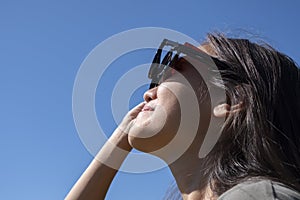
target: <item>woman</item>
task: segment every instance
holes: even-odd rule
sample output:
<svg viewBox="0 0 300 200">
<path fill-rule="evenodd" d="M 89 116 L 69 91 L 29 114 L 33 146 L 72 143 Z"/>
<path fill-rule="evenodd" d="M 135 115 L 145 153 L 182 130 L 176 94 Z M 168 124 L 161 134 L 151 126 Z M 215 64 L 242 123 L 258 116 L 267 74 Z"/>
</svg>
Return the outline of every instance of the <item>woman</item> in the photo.
<svg viewBox="0 0 300 200">
<path fill-rule="evenodd" d="M 117 171 L 118 170 L 108 166 L 120 166 L 126 157 L 129 151 L 133 148 L 156 155 L 168 163 L 183 198 L 186 199 L 300 199 L 300 98 L 300 72 L 295 63 L 290 58 L 266 45 L 259 45 L 243 39 L 231 39 L 219 34 L 209 34 L 205 43 L 197 49 L 189 45 L 180 45 L 171 41 L 165 40 L 159 49 L 167 45 L 172 46 L 173 52 L 177 51 L 176 55 L 167 54 L 160 65 L 160 58 L 162 51 L 158 50 L 149 73 L 152 82 L 150 88 L 144 95 L 144 102 L 131 110 L 72 189 L 65 199 L 103 199 Z M 199 156 L 199 151 L 204 145 L 204 141 L 211 122 L 218 119 L 224 120 L 220 132 L 220 136 L 213 147 L 203 156 Z M 215 77 L 214 90 L 224 90 L 226 97 L 223 101 L 216 104 L 211 102 L 210 89 L 207 85 L 204 77 L 208 74 L 214 72 L 208 68 L 212 59 L 222 77 Z M 208 69 L 206 75 L 200 74 L 199 69 Z M 180 155 L 174 159 L 178 147 L 181 151 Z M 191 103 L 194 96 L 197 102 Z M 194 129 L 195 122 L 196 118 L 197 129 Z M 118 148 L 125 150 L 121 154 Z"/>
</svg>

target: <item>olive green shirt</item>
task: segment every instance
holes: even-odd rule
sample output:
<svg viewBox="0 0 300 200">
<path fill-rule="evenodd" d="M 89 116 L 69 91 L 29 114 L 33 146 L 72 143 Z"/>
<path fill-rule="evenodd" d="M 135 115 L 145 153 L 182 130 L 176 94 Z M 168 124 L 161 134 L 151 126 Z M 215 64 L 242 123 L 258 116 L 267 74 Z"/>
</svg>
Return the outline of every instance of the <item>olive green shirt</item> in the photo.
<svg viewBox="0 0 300 200">
<path fill-rule="evenodd" d="M 221 195 L 218 199 L 219 200 L 300 200 L 300 193 L 292 189 L 281 183 L 276 182 L 269 180 L 260 180 L 262 181 L 251 182 L 249 181 L 239 184 L 235 186 Z"/>
</svg>

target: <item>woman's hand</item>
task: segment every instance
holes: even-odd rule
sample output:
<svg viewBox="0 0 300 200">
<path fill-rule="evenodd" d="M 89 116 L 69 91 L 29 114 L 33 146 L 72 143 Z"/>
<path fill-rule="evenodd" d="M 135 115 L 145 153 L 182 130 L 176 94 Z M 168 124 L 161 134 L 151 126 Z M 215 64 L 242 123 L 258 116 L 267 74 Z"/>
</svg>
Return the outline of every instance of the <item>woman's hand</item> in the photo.
<svg viewBox="0 0 300 200">
<path fill-rule="evenodd" d="M 106 194 L 113 179 L 126 157 L 132 148 L 128 141 L 128 133 L 134 122 L 138 114 L 142 109 L 145 104 L 144 102 L 138 105 L 128 112 L 118 127 L 102 148 L 86 170 L 82 175 L 66 197 L 65 199 L 71 200 L 83 199 L 96 200 L 104 199 Z"/>
<path fill-rule="evenodd" d="M 128 134 L 130 129 L 133 125 L 137 116 L 141 111 L 146 103 L 147 102 L 142 102 L 129 111 L 123 119 L 121 123 L 118 127 L 117 129 L 118 129 L 122 132 L 126 134 Z"/>
</svg>

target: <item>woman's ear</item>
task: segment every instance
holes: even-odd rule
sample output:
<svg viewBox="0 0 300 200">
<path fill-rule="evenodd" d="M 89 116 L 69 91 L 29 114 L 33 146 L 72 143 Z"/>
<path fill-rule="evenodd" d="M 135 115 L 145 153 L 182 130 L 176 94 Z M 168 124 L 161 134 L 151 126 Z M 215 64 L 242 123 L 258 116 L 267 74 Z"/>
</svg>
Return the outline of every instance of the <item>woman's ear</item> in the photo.
<svg viewBox="0 0 300 200">
<path fill-rule="evenodd" d="M 235 105 L 231 106 L 230 105 L 226 103 L 220 104 L 215 107 L 214 106 L 213 113 L 216 118 L 217 117 L 225 117 L 229 115 L 230 114 L 232 114 L 238 112 L 242 110 L 243 106 L 242 102 L 239 103 Z"/>
</svg>

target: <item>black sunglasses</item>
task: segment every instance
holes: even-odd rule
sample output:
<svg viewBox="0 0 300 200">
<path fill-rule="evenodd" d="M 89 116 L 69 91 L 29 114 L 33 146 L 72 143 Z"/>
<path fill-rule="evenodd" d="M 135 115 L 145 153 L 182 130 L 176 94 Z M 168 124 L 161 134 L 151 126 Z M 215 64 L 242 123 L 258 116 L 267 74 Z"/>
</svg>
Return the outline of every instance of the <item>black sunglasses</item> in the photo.
<svg viewBox="0 0 300 200">
<path fill-rule="evenodd" d="M 151 83 L 149 89 L 151 89 L 158 86 L 164 79 L 171 69 L 176 69 L 176 62 L 179 60 L 180 56 L 186 56 L 191 57 L 200 61 L 203 63 L 208 63 L 211 59 L 211 57 L 196 47 L 188 43 L 182 44 L 166 39 L 164 39 L 160 45 L 155 55 L 153 60 L 148 74 L 148 78 L 151 79 Z M 163 52 L 163 48 L 168 46 L 172 48 L 167 52 L 162 60 L 161 59 L 162 54 Z"/>
</svg>

